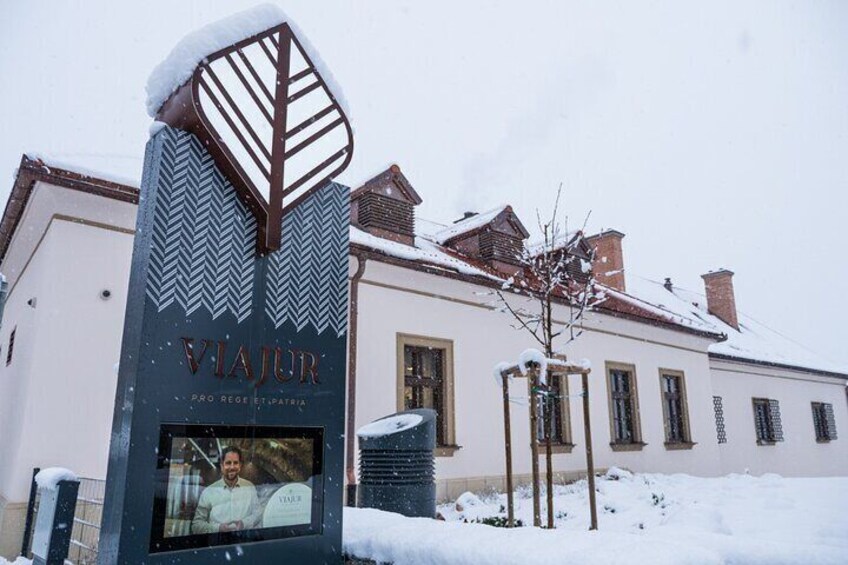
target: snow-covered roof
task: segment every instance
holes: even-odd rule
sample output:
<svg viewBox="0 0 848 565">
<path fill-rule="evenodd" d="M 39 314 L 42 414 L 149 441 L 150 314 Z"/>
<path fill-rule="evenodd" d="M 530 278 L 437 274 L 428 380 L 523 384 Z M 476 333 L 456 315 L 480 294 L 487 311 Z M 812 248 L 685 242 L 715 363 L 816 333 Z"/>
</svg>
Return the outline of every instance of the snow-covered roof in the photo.
<svg viewBox="0 0 848 565">
<path fill-rule="evenodd" d="M 726 335 L 728 339 L 710 345 L 709 353 L 752 361 L 848 375 L 848 368 L 826 360 L 806 348 L 740 312 L 738 313 L 740 329 L 736 330 L 708 312 L 704 295 L 674 286 L 671 293 L 659 282 L 630 274 L 626 293 L 610 288 L 604 288 L 608 299 L 605 306 L 613 310 L 622 309 L 642 317 L 653 319 L 705 334 L 715 336 Z M 372 235 L 351 226 L 351 242 L 378 251 L 383 254 L 469 275 L 481 276 L 498 282 L 504 278 L 486 267 L 475 265 L 473 261 L 445 248 L 438 242 L 450 239 L 444 235 L 456 226 L 438 229 L 442 225 L 418 218 L 416 228 L 415 248 Z M 486 224 L 504 210 L 503 206 L 471 218 L 461 223 L 480 218 L 474 225 L 478 227 Z"/>
<path fill-rule="evenodd" d="M 533 256 L 537 255 L 545 251 L 546 247 L 552 251 L 560 249 L 564 247 L 580 234 L 582 230 L 571 230 L 567 231 L 561 231 L 554 237 L 552 242 L 547 243 L 542 238 L 526 243 L 525 246 L 530 255 Z"/>
<path fill-rule="evenodd" d="M 705 295 L 675 286 L 669 292 L 662 283 L 630 274 L 627 283 L 627 293 L 609 291 L 613 295 L 667 315 L 679 324 L 706 331 L 725 333 L 727 340 L 712 344 L 708 350 L 712 354 L 765 363 L 844 374 L 848 376 L 848 367 L 829 361 L 785 336 L 737 310 L 739 331 L 707 311 L 707 300 Z"/>
<path fill-rule="evenodd" d="M 42 164 L 45 168 L 45 172 L 50 173 L 53 168 L 74 173 L 96 180 L 102 180 L 136 188 L 140 187 L 140 183 L 137 177 L 133 175 L 134 170 L 143 164 L 141 158 L 136 159 L 129 157 L 122 159 L 114 156 L 89 154 L 82 156 L 74 156 L 73 161 L 55 155 L 32 151 L 28 151 L 24 155 L 27 159 Z M 86 161 L 85 165 L 80 161 Z"/>
<path fill-rule="evenodd" d="M 477 267 L 457 256 L 448 252 L 435 243 L 419 235 L 415 239 L 415 247 L 376 236 L 351 225 L 350 230 L 350 243 L 359 245 L 369 248 L 391 257 L 413 261 L 421 264 L 469 275 L 486 277 L 495 281 L 501 281 L 502 279 L 486 269 Z"/>
<path fill-rule="evenodd" d="M 477 214 L 461 220 L 449 227 L 436 233 L 435 238 L 436 242 L 442 244 L 458 236 L 481 228 L 489 223 L 497 217 L 497 216 L 510 206 L 503 204 L 497 207 L 485 212 Z"/>
</svg>

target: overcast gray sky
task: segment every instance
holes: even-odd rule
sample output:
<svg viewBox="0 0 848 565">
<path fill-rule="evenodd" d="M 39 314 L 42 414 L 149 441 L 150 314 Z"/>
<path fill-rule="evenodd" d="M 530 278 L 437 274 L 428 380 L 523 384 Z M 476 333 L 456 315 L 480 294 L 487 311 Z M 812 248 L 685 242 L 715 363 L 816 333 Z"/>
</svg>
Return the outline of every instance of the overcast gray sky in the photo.
<svg viewBox="0 0 848 565">
<path fill-rule="evenodd" d="M 832 360 L 847 364 L 845 282 L 848 278 L 843 221 L 848 204 L 848 2 L 567 2 L 372 1 L 293 1 L 280 4 L 310 38 L 344 89 L 356 133 L 355 161 L 340 180 L 353 186 L 396 161 L 425 200 L 417 214 L 446 223 L 468 210 L 484 210 L 506 201 L 531 228 L 537 208 L 549 208 L 558 185 L 563 182 L 570 219 L 577 223 L 591 210 L 590 232 L 611 226 L 625 233 L 625 262 L 628 272 L 702 291 L 700 274 L 722 266 L 734 271 L 738 307 L 744 312 Z M 255 4 L 251 1 L 46 1 L 0 0 L 0 199 L 5 202 L 21 153 L 33 151 L 114 175 L 138 180 L 149 121 L 144 107 L 146 76 L 182 36 L 195 28 Z"/>
</svg>

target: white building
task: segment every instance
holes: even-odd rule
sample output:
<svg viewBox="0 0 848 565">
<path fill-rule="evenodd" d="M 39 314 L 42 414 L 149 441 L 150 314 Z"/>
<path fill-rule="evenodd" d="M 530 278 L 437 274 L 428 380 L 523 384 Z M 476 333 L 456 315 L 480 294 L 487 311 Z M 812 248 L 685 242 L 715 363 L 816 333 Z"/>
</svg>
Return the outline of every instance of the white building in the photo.
<svg viewBox="0 0 848 565">
<path fill-rule="evenodd" d="M 595 464 L 599 469 L 615 465 L 639 471 L 682 472 L 706 476 L 737 472 L 814 476 L 847 474 L 848 444 L 836 434 L 845 434 L 848 417 L 845 388 L 848 368 L 830 366 L 774 332 L 736 312 L 730 271 L 705 274 L 707 297 L 623 273 L 622 234 L 611 230 L 591 239 L 604 263 L 600 278 L 609 288 L 607 301 L 587 318 L 583 335 L 566 349 L 569 358 L 591 360 L 590 395 Z M 414 207 L 422 200 L 396 166 L 352 192 L 351 307 L 349 378 L 349 430 L 409 406 L 432 406 L 440 412 L 437 476 L 439 497 L 503 485 L 504 459 L 501 392 L 491 368 L 533 345 L 526 334 L 514 330 L 486 293 L 499 286 L 511 267 L 509 251 L 522 244 L 527 233 L 509 206 L 471 217 L 446 229 L 414 220 Z M 6 471 L 0 478 L 0 555 L 11 557 L 19 551 L 33 467 L 63 465 L 86 477 L 105 478 L 138 191 L 134 188 L 49 166 L 24 157 L 0 225 L 0 271 L 8 278 L 9 292 L 0 332 L 0 451 L 6 455 Z M 570 479 L 585 471 L 581 400 L 572 396 L 562 405 L 553 465 L 559 479 Z M 531 472 L 525 382 L 513 382 L 512 406 L 514 471 L 525 479 Z M 355 480 L 355 441 L 348 455 L 348 480 Z M 580 383 L 562 383 L 563 394 L 575 393 Z"/>
</svg>

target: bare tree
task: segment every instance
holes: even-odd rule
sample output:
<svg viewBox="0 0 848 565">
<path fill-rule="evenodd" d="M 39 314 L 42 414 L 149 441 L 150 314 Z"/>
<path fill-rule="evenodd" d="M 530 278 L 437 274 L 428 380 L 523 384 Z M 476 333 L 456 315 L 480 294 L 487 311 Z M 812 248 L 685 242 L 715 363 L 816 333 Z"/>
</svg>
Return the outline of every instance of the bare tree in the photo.
<svg viewBox="0 0 848 565">
<path fill-rule="evenodd" d="M 541 347 L 546 358 L 558 356 L 557 347 L 562 347 L 578 338 L 583 332 L 582 324 L 585 313 L 602 300 L 602 294 L 596 286 L 592 273 L 592 263 L 595 251 L 585 241 L 584 232 L 588 214 L 580 229 L 569 232 L 567 216 L 561 224 L 559 218 L 562 189 L 560 184 L 550 217 L 545 221 L 537 210 L 537 223 L 543 239 L 537 244 L 524 246 L 519 258 L 519 271 L 496 292 L 501 311 L 511 314 L 513 327 L 528 332 Z M 531 422 L 535 425 L 537 410 L 537 398 L 542 398 L 543 432 L 546 447 L 548 527 L 553 528 L 551 439 L 553 414 L 558 410 L 561 415 L 561 388 L 558 383 L 554 383 L 549 370 L 541 383 L 530 383 Z M 533 428 L 531 444 L 534 452 L 534 485 L 538 493 L 537 430 Z M 562 304 L 566 309 L 565 319 L 554 321 L 554 304 Z M 538 514 L 538 499 L 534 496 L 534 513 Z M 526 297 L 522 306 L 515 295 Z"/>
</svg>

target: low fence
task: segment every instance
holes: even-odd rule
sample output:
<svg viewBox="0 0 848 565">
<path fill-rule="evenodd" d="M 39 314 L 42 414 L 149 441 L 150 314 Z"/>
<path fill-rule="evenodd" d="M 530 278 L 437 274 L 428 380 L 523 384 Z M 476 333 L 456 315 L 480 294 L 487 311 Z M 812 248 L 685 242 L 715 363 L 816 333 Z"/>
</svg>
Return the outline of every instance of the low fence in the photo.
<svg viewBox="0 0 848 565">
<path fill-rule="evenodd" d="M 102 519 L 103 503 L 105 496 L 105 479 L 79 478 L 80 483 L 68 556 L 66 562 L 75 565 L 94 565 L 97 561 L 98 548 Z M 32 558 L 31 550 L 33 527 L 36 521 L 40 498 L 34 477 L 39 469 L 34 469 L 32 486 L 26 522 L 29 526 L 25 529 L 22 555 Z"/>
</svg>

